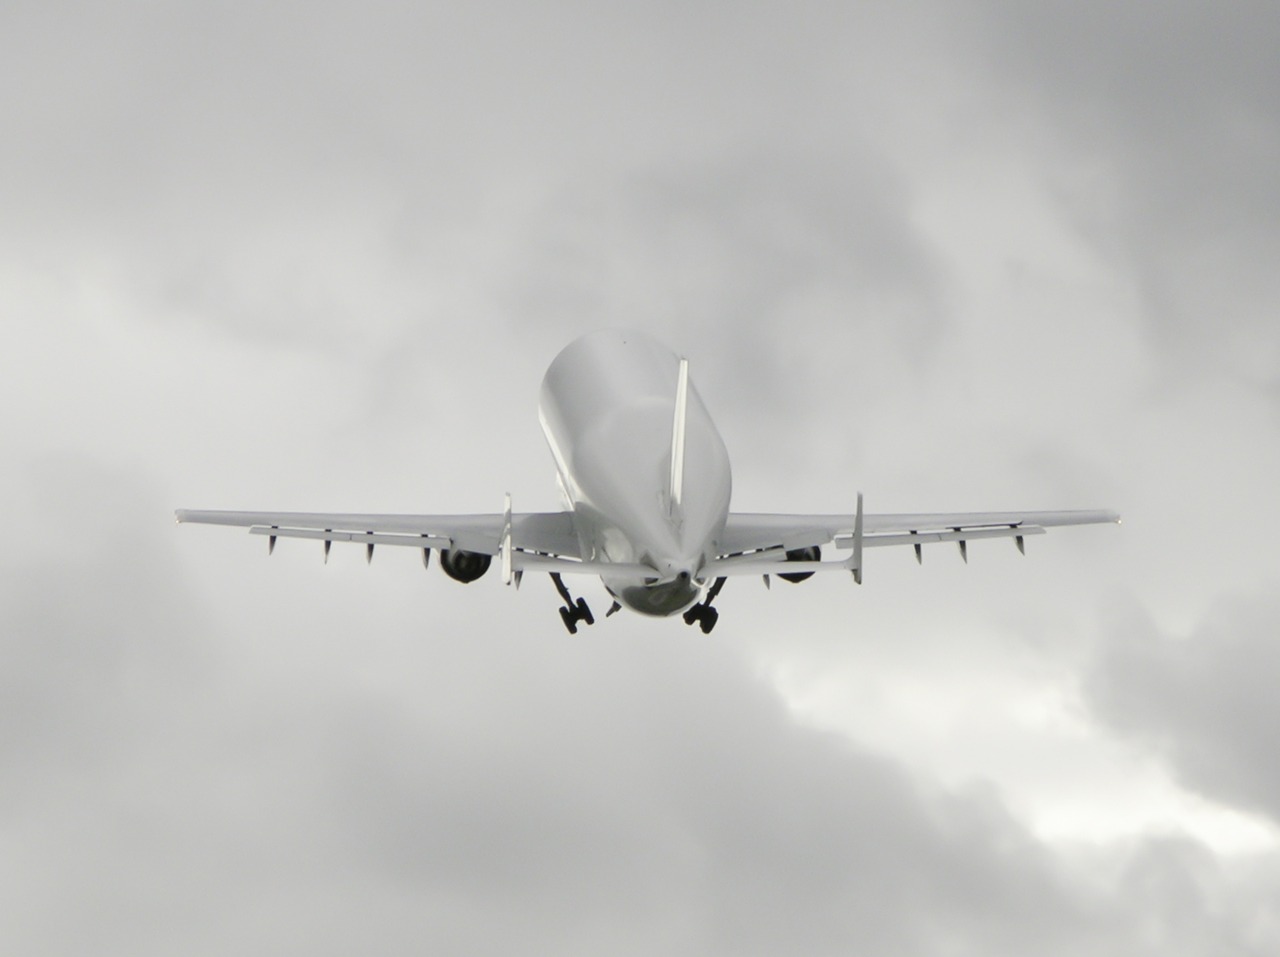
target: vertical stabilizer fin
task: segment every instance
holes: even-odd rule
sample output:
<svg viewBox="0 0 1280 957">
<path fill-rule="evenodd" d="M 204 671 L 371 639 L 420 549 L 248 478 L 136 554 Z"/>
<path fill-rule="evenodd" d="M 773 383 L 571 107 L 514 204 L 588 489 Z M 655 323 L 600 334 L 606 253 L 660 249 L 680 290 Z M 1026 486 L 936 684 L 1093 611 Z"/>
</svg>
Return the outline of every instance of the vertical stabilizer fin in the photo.
<svg viewBox="0 0 1280 957">
<path fill-rule="evenodd" d="M 671 468 L 669 491 L 669 506 L 673 517 L 679 517 L 682 501 L 688 396 L 688 359 L 681 357 L 679 367 L 672 433 Z"/>
</svg>

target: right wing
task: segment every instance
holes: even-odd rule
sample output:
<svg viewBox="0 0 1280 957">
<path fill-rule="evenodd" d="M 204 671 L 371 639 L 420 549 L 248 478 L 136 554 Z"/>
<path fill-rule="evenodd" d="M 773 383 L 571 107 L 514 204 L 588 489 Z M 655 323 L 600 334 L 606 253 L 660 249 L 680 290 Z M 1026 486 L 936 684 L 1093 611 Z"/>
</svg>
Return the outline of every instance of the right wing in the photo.
<svg viewBox="0 0 1280 957">
<path fill-rule="evenodd" d="M 958 541 L 962 555 L 966 555 L 966 541 L 985 538 L 1013 538 L 1021 551 L 1025 536 L 1043 534 L 1048 527 L 1119 522 L 1121 517 L 1111 510 L 1020 511 L 951 513 L 891 513 L 862 515 L 860 493 L 857 510 L 854 515 L 730 513 L 719 544 L 719 557 L 708 565 L 705 573 L 710 577 L 749 574 L 800 573 L 811 571 L 846 570 L 861 578 L 861 549 L 894 545 L 914 545 L 918 560 L 925 542 Z M 787 560 L 786 552 L 825 546 L 852 550 L 848 557 L 839 561 Z"/>
</svg>

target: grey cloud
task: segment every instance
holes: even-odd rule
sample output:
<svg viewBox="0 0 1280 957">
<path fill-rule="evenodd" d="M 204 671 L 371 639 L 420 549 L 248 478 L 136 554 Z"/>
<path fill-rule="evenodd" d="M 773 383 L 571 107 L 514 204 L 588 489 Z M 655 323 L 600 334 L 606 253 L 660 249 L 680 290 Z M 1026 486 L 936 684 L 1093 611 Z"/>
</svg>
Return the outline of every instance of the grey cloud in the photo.
<svg viewBox="0 0 1280 957">
<path fill-rule="evenodd" d="M 625 629 L 572 642 L 548 627 L 514 635 L 480 599 L 469 624 L 432 627 L 421 602 L 392 580 L 393 602 L 370 601 L 376 578 L 354 589 L 344 573 L 318 601 L 320 566 L 307 565 L 301 603 L 293 579 L 258 567 L 198 586 L 178 572 L 172 537 L 191 531 L 149 521 L 153 494 L 134 479 L 62 459 L 34 504 L 52 528 L 62 521 L 81 535 L 80 561 L 6 570 L 3 599 L 14 627 L 5 633 L 4 868 L 0 873 L 19 916 L 0 930 L 6 949 L 47 951 L 222 952 L 233 946 L 328 953 L 401 947 L 697 953 L 943 953 L 965 948 L 990 953 L 1204 953 L 1203 944 L 1263 954 L 1275 942 L 1236 929 L 1262 906 L 1251 894 L 1221 903 L 1230 878 L 1199 848 L 1169 854 L 1143 844 L 1115 882 L 1099 878 L 1029 836 L 991 792 L 950 793 L 929 787 L 891 760 L 795 723 L 775 694 L 727 646 Z M 256 578 L 273 597 L 239 613 L 236 598 Z M 245 613 L 257 623 L 252 637 L 238 634 Z M 99 490 L 69 507 L 67 492 Z M 293 569 L 283 552 L 272 569 Z"/>
<path fill-rule="evenodd" d="M 723 347 L 725 338 L 759 339 L 780 329 L 805 340 L 807 323 L 826 327 L 834 322 L 856 326 L 888 321 L 903 338 L 923 346 L 935 314 L 926 308 L 937 291 L 936 265 L 908 225 L 909 188 L 870 147 L 856 141 L 824 156 L 772 147 L 683 167 L 638 169 L 610 181 L 596 181 L 555 196 L 528 227 L 529 240 L 519 259 L 527 278 L 512 291 L 519 302 L 531 284 L 598 289 L 592 311 L 624 323 L 657 321 Z M 796 308 L 805 293 L 826 292 L 830 299 L 816 304 L 825 310 L 838 300 L 844 313 L 807 315 Z"/>
<path fill-rule="evenodd" d="M 698 366 L 707 392 L 792 425 L 835 376 L 848 380 L 848 365 L 813 366 L 814 345 L 858 357 L 861 376 L 926 357 L 944 319 L 936 265 L 909 226 L 910 187 L 852 121 L 865 92 L 834 30 L 855 30 L 858 50 L 885 24 L 823 13 L 794 19 L 759 9 L 719 29 L 695 15 L 676 24 L 563 12 L 551 21 L 505 6 L 450 12 L 383 2 L 357 14 L 342 4 L 323 5 L 301 24 L 287 6 L 175 8 L 158 17 L 141 4 L 65 21 L 40 7 L 14 8 L 6 35 L 8 84 L 0 105 L 15 131 L 4 158 L 14 256 L 32 266 L 107 270 L 133 292 L 131 307 L 159 325 L 187 324 L 256 348 L 345 359 L 366 352 L 368 417 L 405 404 L 421 371 L 496 329 L 542 350 L 598 325 L 642 325 L 692 354 L 724 354 L 728 362 Z M 801 456 L 803 432 L 777 428 L 796 437 L 789 454 Z"/>
<path fill-rule="evenodd" d="M 1133 606 L 1114 612 L 1105 643 L 1086 684 L 1090 700 L 1101 715 L 1119 730 L 1146 739 L 1166 754 L 1176 775 L 1187 786 L 1213 799 L 1261 812 L 1280 822 L 1280 769 L 1276 764 L 1274 730 L 1280 723 L 1280 709 L 1272 681 L 1280 662 L 1280 606 L 1272 590 L 1220 599 L 1188 636 L 1164 635 L 1141 609 Z"/>
<path fill-rule="evenodd" d="M 1244 864 L 1174 838 L 1081 852 L 1038 842 L 991 791 L 949 793 L 891 759 L 797 724 L 724 629 L 702 643 L 680 626 L 615 618 L 579 643 L 564 638 L 545 579 L 514 596 L 487 580 L 466 591 L 382 552 L 366 575 L 359 552 L 281 547 L 270 563 L 233 532 L 173 528 L 171 505 L 459 510 L 497 506 L 501 485 L 531 467 L 552 498 L 531 401 L 546 361 L 578 330 L 637 323 L 688 354 L 743 476 L 773 476 L 774 507 L 804 507 L 807 476 L 847 504 L 845 447 L 875 433 L 919 504 L 978 493 L 947 469 L 937 408 L 965 403 L 956 379 L 980 375 L 1011 409 L 1018 403 L 974 331 L 951 323 L 950 269 L 915 231 L 912 168 L 950 159 L 912 153 L 900 128 L 956 120 L 908 87 L 949 71 L 964 90 L 974 64 L 965 18 L 917 4 L 903 19 L 852 8 L 614 12 L 386 3 L 193 7 L 7 5 L 0 15 L 0 246 L 18 332 L 7 353 L 24 392 L 8 401 L 12 548 L 1 562 L 0 884 L 15 916 L 0 928 L 1 950 L 164 952 L 418 950 L 957 953 L 1274 953 L 1275 855 Z M 1203 72 L 1145 111 L 1172 72 L 1167 56 L 1136 65 L 1112 48 L 1105 69 L 1080 68 L 1093 41 L 1071 11 L 1054 8 L 1072 44 L 1009 59 L 1041 25 L 1021 7 L 991 25 L 1003 72 L 978 80 L 1038 90 L 1075 163 L 1103 154 L 1125 185 L 1123 207 L 1086 225 L 1124 272 L 1154 234 L 1156 280 L 1216 225 L 1254 293 L 1268 241 L 1269 88 L 1253 82 L 1266 30 L 1221 77 Z M 1275 809 L 1274 781 L 1249 765 L 1263 745 L 1237 698 L 1246 666 L 1178 656 L 1148 633 L 1103 662 L 1093 692 L 1118 727 L 1162 737 L 1189 781 L 1220 797 Z M 876 614 L 897 615 L 892 595 L 851 608 L 843 591 L 826 613 L 789 593 L 815 632 L 780 635 L 738 616 L 746 646 L 871 648 Z M 1091 506 L 1102 479 L 1024 410 L 996 444 L 1031 449 L 1040 484 Z M 1187 410 L 1113 411 L 1182 448 Z M 967 473 L 1000 472 L 1001 452 L 964 434 Z M 1176 716 L 1194 667 L 1215 679 L 1202 707 Z M 1121 456 L 1133 476 L 1186 491 L 1180 463 L 1143 472 Z M 1258 119 L 1256 141 L 1222 124 L 1233 102 Z M 1099 570 L 1082 560 L 1058 582 L 1096 590 Z M 1236 185 L 1185 204 L 1178 195 L 1208 178 Z M 23 474 L 34 448 L 79 448 Z M 1228 62 L 1232 47 L 1211 30 L 1205 57 Z M 1241 443 L 1225 443 L 1212 458 L 1242 469 Z M 1074 212 L 1086 220 L 1107 204 L 1088 189 Z M 951 608 L 972 578 L 926 600 Z M 1044 339 L 1033 329 L 1018 343 L 1040 363 Z M 1150 537 L 1126 525 L 1135 553 L 1151 557 Z M 975 364 L 937 375 L 953 355 Z M 1239 617 L 1273 629 L 1267 610 Z M 1196 150 L 1217 136 L 1226 156 Z"/>
<path fill-rule="evenodd" d="M 918 303 L 905 287 L 930 285 L 903 221 L 903 186 L 864 146 L 849 119 L 847 53 L 823 30 L 825 17 L 797 19 L 792 39 L 769 10 L 754 11 L 717 32 L 695 16 L 676 24 L 563 12 L 552 21 L 509 6 L 450 12 L 383 2 L 357 14 L 342 4 L 323 5 L 300 24 L 288 6 L 175 8 L 156 18 L 145 6 L 126 6 L 105 16 L 86 10 L 70 24 L 38 7 L 11 13 L 7 39 L 10 94 L 0 101 L 16 133 L 9 141 L 7 207 L 33 237 L 129 260 L 130 280 L 162 290 L 161 310 L 174 319 L 194 309 L 243 333 L 324 340 L 371 290 L 336 281 L 335 258 L 359 273 L 364 257 L 435 277 L 452 269 L 479 229 L 493 234 L 464 265 L 481 283 L 511 287 L 510 315 L 534 322 L 544 310 L 560 323 L 626 322 L 628 308 L 682 309 L 712 325 L 802 321 L 777 312 L 780 298 L 816 284 L 818 302 L 792 299 L 794 313 L 841 304 L 855 317 L 861 301 L 922 340 Z M 807 100 L 824 121 L 815 128 L 797 121 L 797 106 Z M 494 275 L 491 259 L 506 255 L 515 276 Z M 822 56 L 808 54 L 799 37 L 822 44 Z M 620 281 L 621 293 L 603 294 L 600 280 Z M 767 53 L 773 71 L 746 69 Z M 410 286 L 420 304 L 434 283 Z M 369 279 L 405 281 L 399 269 Z M 505 234 L 516 234 L 516 249 L 503 249 Z M 839 16 L 829 27 L 856 27 Z"/>
<path fill-rule="evenodd" d="M 637 326 L 654 331 L 693 360 L 705 400 L 776 437 L 776 460 L 805 463 L 825 420 L 804 413 L 857 378 L 865 394 L 881 376 L 926 366 L 947 320 L 939 266 L 910 224 L 910 188 L 872 148 L 856 140 L 824 155 L 773 146 L 694 165 L 660 167 L 595 178 L 556 193 L 519 230 L 520 240 L 504 278 L 499 308 L 558 342 L 598 325 Z"/>
<path fill-rule="evenodd" d="M 1105 258 L 1122 257 L 1139 282 L 1152 341 L 1179 351 L 1182 371 L 1217 363 L 1256 382 L 1274 384 L 1274 312 L 1280 296 L 1273 265 L 1280 253 L 1280 189 L 1273 171 L 1280 165 L 1280 98 L 1273 50 L 1280 41 L 1280 18 L 1273 3 L 1248 3 L 1231 7 L 1193 1 L 1150 8 L 1109 4 L 982 4 L 991 16 L 978 33 L 994 76 L 1031 88 L 1036 108 L 1060 130 L 1055 144 L 1061 156 L 1050 161 L 1069 182 L 1072 168 L 1102 170 L 1115 181 L 1107 203 L 1099 207 L 1100 190 L 1064 188 L 1059 197 Z"/>
<path fill-rule="evenodd" d="M 1271 945 L 1266 928 L 1276 920 L 1275 893 L 1280 872 L 1271 859 L 1261 866 L 1247 862 L 1225 867 L 1202 847 L 1181 837 L 1152 837 L 1138 844 L 1126 859 L 1116 887 L 1117 895 L 1128 902 L 1133 912 L 1148 915 L 1139 919 L 1139 934 L 1149 944 L 1160 938 L 1188 954 L 1263 954 Z"/>
</svg>

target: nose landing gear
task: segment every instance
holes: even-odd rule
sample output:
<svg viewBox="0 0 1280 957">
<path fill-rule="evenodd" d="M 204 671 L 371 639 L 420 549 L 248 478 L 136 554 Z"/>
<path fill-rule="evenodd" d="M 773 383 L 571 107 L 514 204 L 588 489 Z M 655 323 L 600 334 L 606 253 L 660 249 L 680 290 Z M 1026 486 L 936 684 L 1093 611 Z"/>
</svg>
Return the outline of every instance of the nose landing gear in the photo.
<svg viewBox="0 0 1280 957">
<path fill-rule="evenodd" d="M 559 573 L 551 572 L 550 576 L 559 594 L 566 604 L 558 610 L 569 634 L 576 634 L 578 622 L 585 621 L 587 625 L 593 625 L 595 620 L 593 614 L 583 598 L 574 599 L 562 579 Z"/>
<path fill-rule="evenodd" d="M 726 578 L 721 577 L 716 579 L 708 592 L 704 601 L 693 605 L 683 613 L 683 618 L 686 624 L 691 626 L 697 622 L 703 634 L 709 634 L 714 628 L 718 621 L 718 610 L 711 605 L 726 582 Z"/>
</svg>

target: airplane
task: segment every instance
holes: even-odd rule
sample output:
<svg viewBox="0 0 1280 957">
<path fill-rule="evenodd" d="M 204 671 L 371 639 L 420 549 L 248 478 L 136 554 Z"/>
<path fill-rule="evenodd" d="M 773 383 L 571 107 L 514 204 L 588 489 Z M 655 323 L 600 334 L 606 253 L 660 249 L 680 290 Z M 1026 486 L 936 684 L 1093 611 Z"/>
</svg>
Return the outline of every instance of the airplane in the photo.
<svg viewBox="0 0 1280 957">
<path fill-rule="evenodd" d="M 513 513 L 508 493 L 502 513 L 442 515 L 176 510 L 176 521 L 245 527 L 267 539 L 269 555 L 281 537 L 322 541 L 326 562 L 333 541 L 363 543 L 370 562 L 377 544 L 420 548 L 425 567 L 434 548 L 447 577 L 468 584 L 487 574 L 496 556 L 504 583 L 518 587 L 525 572 L 548 573 L 562 601 L 559 613 L 569 634 L 596 621 L 584 598 L 574 598 L 562 575 L 597 575 L 613 600 L 606 617 L 624 608 L 651 618 L 678 615 L 708 635 L 720 619 L 714 603 L 729 577 L 752 575 L 798 583 L 819 572 L 841 571 L 861 585 L 865 548 L 910 545 L 921 562 L 924 543 L 956 542 L 966 563 L 968 541 L 1009 537 L 1024 555 L 1026 537 L 1044 533 L 1047 527 L 1120 522 L 1118 513 L 1102 510 L 865 514 L 860 491 L 853 514 L 767 514 L 730 511 L 731 473 L 727 449 L 690 377 L 688 361 L 645 333 L 613 330 L 592 332 L 571 342 L 552 361 L 541 384 L 539 418 L 553 458 L 564 507 L 562 511 Z M 835 548 L 838 558 L 822 558 L 823 548 Z"/>
</svg>

